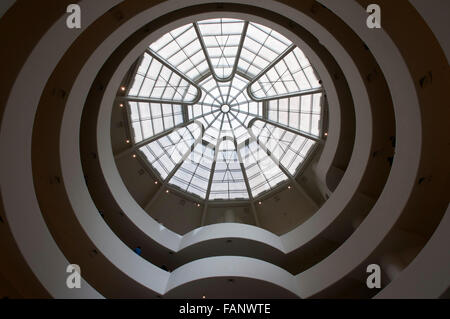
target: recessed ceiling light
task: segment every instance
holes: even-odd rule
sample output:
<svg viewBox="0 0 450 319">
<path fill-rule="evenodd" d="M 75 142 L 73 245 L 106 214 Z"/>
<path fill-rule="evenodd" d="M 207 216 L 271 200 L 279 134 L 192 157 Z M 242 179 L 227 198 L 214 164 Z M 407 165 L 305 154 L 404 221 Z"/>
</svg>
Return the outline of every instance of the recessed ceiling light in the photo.
<svg viewBox="0 0 450 319">
<path fill-rule="evenodd" d="M 136 154 L 133 154 L 132 157 L 135 158 L 137 157 Z"/>
<path fill-rule="evenodd" d="M 120 89 L 121 91 L 125 91 L 126 89 L 125 85 L 124 87 L 123 85 Z"/>
</svg>

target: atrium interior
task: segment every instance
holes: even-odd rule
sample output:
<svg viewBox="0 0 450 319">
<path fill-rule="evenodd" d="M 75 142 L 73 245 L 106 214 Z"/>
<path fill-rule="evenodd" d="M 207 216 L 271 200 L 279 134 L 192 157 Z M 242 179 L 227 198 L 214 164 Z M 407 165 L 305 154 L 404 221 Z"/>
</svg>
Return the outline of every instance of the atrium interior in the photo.
<svg viewBox="0 0 450 319">
<path fill-rule="evenodd" d="M 305 0 L 223 1 L 195 0 L 22 1 L 4 0 L 0 6 L 0 32 L 4 41 L 0 53 L 2 75 L 0 89 L 0 248 L 0 298 L 55 298 L 59 299 L 148 298 L 156 299 L 277 298 L 295 299 L 326 298 L 450 298 L 450 176 L 450 149 L 448 88 L 450 84 L 449 1 L 437 0 L 433 7 L 420 0 L 377 1 L 381 16 L 381 28 L 374 27 L 367 0 Z M 71 268 L 79 270 L 80 286 L 74 289 L 67 283 Z M 370 285 L 372 265 L 379 267 L 379 284 Z M 80 27 L 69 27 L 75 13 L 81 14 Z"/>
</svg>

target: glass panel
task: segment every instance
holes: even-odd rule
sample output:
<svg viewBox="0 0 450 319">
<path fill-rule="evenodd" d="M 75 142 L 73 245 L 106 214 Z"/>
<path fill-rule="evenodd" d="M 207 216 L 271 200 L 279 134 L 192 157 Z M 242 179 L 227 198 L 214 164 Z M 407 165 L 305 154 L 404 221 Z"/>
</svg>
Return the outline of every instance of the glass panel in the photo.
<svg viewBox="0 0 450 319">
<path fill-rule="evenodd" d="M 249 24 L 245 39 L 244 39 L 242 52 L 238 64 L 238 70 L 244 73 L 250 77 L 254 77 L 278 57 L 282 52 L 288 48 L 292 43 L 283 36 L 277 32 L 261 25 L 251 22 Z"/>
<path fill-rule="evenodd" d="M 292 94 L 299 93 L 306 90 L 316 89 L 322 87 L 312 67 L 307 59 L 297 46 L 293 51 L 288 54 L 269 69 L 250 87 L 253 95 L 257 98 L 261 99 L 277 97 L 281 97 L 286 94 Z"/>
<path fill-rule="evenodd" d="M 208 72 L 206 58 L 201 48 L 201 46 L 196 34 L 193 24 L 189 24 L 181 27 L 170 32 L 153 43 L 148 48 L 160 56 L 171 65 L 194 81 Z M 204 64 L 204 63 L 206 63 L 206 69 Z"/>
<path fill-rule="evenodd" d="M 182 122 L 182 112 L 181 105 L 173 104 L 167 104 L 143 102 L 128 102 L 131 122 L 133 130 L 134 142 L 137 143 L 142 141 L 164 131 L 172 128 Z M 163 107 L 164 112 L 161 111 Z"/>
<path fill-rule="evenodd" d="M 189 125 L 175 130 L 169 134 L 158 139 L 144 146 L 139 149 L 160 175 L 163 180 L 166 178 L 181 160 L 189 155 L 191 147 L 193 146 L 196 140 L 200 137 L 201 129 L 199 125 L 195 123 Z"/>
<path fill-rule="evenodd" d="M 238 51 L 238 47 L 241 40 L 245 22 L 241 20 L 229 19 L 211 19 L 198 22 L 198 26 L 205 45 L 206 50 L 213 67 L 213 71 L 219 79 L 224 79 L 230 76 L 236 61 Z"/>
<path fill-rule="evenodd" d="M 202 144 L 197 144 L 193 151 L 177 171 L 170 181 L 169 184 L 177 186 L 181 189 L 195 194 L 205 200 L 211 169 L 214 158 L 214 150 Z"/>
<path fill-rule="evenodd" d="M 147 53 L 146 52 L 135 77 L 133 84 L 129 92 L 129 96 L 157 99 L 168 100 L 176 102 L 189 103 L 193 101 L 197 98 L 197 89 L 167 67 L 162 64 Z"/>
<path fill-rule="evenodd" d="M 257 120 L 252 130 L 259 143 L 265 146 L 279 163 L 293 176 L 295 175 L 301 163 L 303 162 L 310 150 L 315 144 L 315 142 L 302 136 L 267 123 Z"/>
<path fill-rule="evenodd" d="M 213 200 L 216 199 L 248 199 L 249 197 L 243 175 L 234 144 L 232 141 L 226 140 L 220 143 L 220 147 L 217 155 L 217 159 L 211 187 L 209 199 Z"/>
<path fill-rule="evenodd" d="M 320 136 L 321 105 L 322 93 L 317 93 L 310 95 L 306 95 L 270 101 L 268 108 L 268 119 L 279 123 L 315 136 Z"/>
<path fill-rule="evenodd" d="M 286 181 L 288 178 L 280 169 L 277 164 L 273 162 L 260 146 L 254 141 L 253 141 L 240 149 L 241 158 L 242 158 L 253 197 L 260 195 L 263 192 L 271 189 L 283 181 Z"/>
</svg>

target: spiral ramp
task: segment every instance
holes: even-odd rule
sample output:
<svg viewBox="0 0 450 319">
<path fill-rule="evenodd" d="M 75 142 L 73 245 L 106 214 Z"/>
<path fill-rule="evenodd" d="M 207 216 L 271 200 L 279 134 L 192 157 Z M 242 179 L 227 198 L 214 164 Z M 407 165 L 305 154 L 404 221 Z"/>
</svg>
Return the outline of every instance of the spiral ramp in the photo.
<svg viewBox="0 0 450 319">
<path fill-rule="evenodd" d="M 419 0 L 377 1 L 382 11 L 382 29 L 369 29 L 366 24 L 368 0 L 273 1 L 223 0 L 219 3 L 205 0 L 133 1 L 129 0 L 81 1 L 12 1 L 0 20 L 2 38 L 0 102 L 1 106 L 0 227 L 0 296 L 11 298 L 203 298 L 395 298 L 448 298 L 450 283 L 450 181 L 449 177 L 450 147 L 449 121 L 450 107 L 446 94 L 450 85 L 448 25 L 444 12 L 450 13 L 448 1 L 436 1 L 433 7 Z M 304 50 L 320 76 L 326 95 L 327 136 L 304 172 L 295 178 L 318 208 L 313 212 L 303 212 L 287 190 L 266 196 L 255 209 L 255 221 L 227 222 L 205 221 L 200 208 L 186 206 L 183 194 L 161 195 L 161 186 L 149 179 L 143 163 L 130 156 L 114 156 L 128 150 L 122 112 L 116 98 L 122 86 L 126 85 L 133 66 L 149 44 L 166 32 L 187 23 L 214 17 L 234 17 L 267 25 L 285 35 Z M 67 5 L 77 2 L 82 9 L 82 29 L 76 30 L 66 28 Z M 82 283 L 80 289 L 68 289 L 66 282 L 68 264 L 77 264 L 81 267 Z M 366 284 L 369 264 L 380 264 L 383 284 L 380 289 L 369 289 Z M 136 246 L 142 247 L 142 256 L 133 251 Z M 149 210 L 145 206 L 154 199 L 155 203 Z M 286 217 L 279 216 L 279 210 L 286 210 Z M 212 217 L 212 206 L 205 212 Z"/>
</svg>

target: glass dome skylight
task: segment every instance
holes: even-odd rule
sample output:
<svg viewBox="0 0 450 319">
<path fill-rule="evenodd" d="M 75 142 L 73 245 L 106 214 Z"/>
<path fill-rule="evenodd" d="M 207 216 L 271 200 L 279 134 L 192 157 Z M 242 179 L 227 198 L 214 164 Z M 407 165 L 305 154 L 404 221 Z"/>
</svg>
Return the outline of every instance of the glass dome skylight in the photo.
<svg viewBox="0 0 450 319">
<path fill-rule="evenodd" d="M 166 34 L 150 45 L 138 63 L 130 87 L 121 99 L 127 102 L 134 146 L 165 185 L 188 193 L 201 200 L 252 200 L 286 182 L 293 182 L 306 158 L 310 156 L 321 135 L 322 87 L 314 69 L 302 51 L 290 41 L 276 31 L 259 24 L 242 20 L 221 18 L 202 21 L 180 27 Z"/>
</svg>

